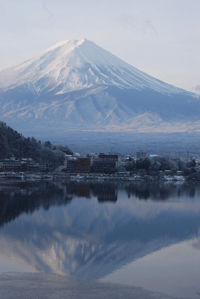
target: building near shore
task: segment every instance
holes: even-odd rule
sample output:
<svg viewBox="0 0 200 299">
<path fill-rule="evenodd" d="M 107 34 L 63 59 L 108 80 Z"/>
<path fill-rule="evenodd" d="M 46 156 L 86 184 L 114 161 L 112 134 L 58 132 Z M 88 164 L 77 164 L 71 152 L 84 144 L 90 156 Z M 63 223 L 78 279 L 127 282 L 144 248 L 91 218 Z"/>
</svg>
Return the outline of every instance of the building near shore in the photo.
<svg viewBox="0 0 200 299">
<path fill-rule="evenodd" d="M 13 172 L 37 172 L 40 170 L 40 166 L 31 159 L 24 158 L 20 160 L 16 160 L 13 158 L 9 159 L 1 159 L 0 162 L 0 171 Z"/>
<path fill-rule="evenodd" d="M 88 173 L 90 172 L 91 164 L 91 158 L 89 157 L 80 157 L 76 159 L 75 162 L 75 173 Z"/>
<path fill-rule="evenodd" d="M 107 174 L 116 172 L 116 162 L 112 161 L 104 161 L 94 160 L 93 165 L 93 172 L 98 173 L 107 173 Z"/>
<path fill-rule="evenodd" d="M 75 159 L 74 158 L 70 158 L 70 160 L 69 158 L 65 164 L 66 168 L 66 171 L 70 173 L 74 173 L 75 171 Z"/>
<path fill-rule="evenodd" d="M 98 157 L 98 160 L 101 161 L 105 161 L 118 162 L 118 155 L 114 154 L 108 154 L 100 153 Z"/>
<path fill-rule="evenodd" d="M 137 152 L 135 154 L 135 158 L 137 159 L 142 158 L 146 158 L 147 157 L 147 153 L 142 151 Z"/>
<path fill-rule="evenodd" d="M 125 173 L 126 172 L 126 168 L 124 166 L 120 165 L 117 169 L 117 172 L 120 173 Z"/>
</svg>

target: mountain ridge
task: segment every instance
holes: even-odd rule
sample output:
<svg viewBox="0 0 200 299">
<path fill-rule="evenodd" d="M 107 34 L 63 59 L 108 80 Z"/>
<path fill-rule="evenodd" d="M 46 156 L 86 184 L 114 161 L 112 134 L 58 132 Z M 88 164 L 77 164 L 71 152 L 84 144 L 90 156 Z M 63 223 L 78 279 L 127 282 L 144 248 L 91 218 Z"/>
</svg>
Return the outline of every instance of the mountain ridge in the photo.
<svg viewBox="0 0 200 299">
<path fill-rule="evenodd" d="M 40 53 L 32 58 L 13 67 L 0 71 L 0 118 L 11 126 L 27 134 L 35 127 L 35 132 L 51 130 L 53 135 L 63 135 L 66 131 L 73 130 L 80 131 L 84 130 L 95 131 L 133 131 L 138 132 L 142 131 L 185 132 L 189 130 L 200 130 L 200 100 L 192 93 L 170 85 L 150 76 L 128 64 L 92 42 L 85 39 L 62 41 Z"/>
<path fill-rule="evenodd" d="M 52 78 L 57 79 L 59 85 L 71 75 L 70 70 L 80 70 L 88 68 L 91 75 L 95 77 L 96 81 L 92 84 L 86 85 L 86 87 L 90 87 L 94 85 L 115 85 L 121 88 L 144 88 L 146 83 L 146 87 L 155 87 L 156 83 L 166 92 L 180 92 L 184 90 L 176 88 L 171 85 L 154 78 L 128 64 L 120 59 L 92 42 L 85 39 L 79 40 L 68 40 L 60 42 L 29 59 L 13 67 L 8 68 L 0 72 L 0 86 L 5 88 L 23 83 L 29 83 L 32 79 L 37 80 L 44 76 L 48 75 Z M 115 78 L 110 77 L 106 78 L 105 73 L 104 75 L 104 79 L 97 79 L 91 69 L 92 66 L 97 72 L 100 71 L 100 67 L 104 67 L 104 73 L 106 70 L 110 71 Z M 115 70 L 109 69 L 109 67 L 116 68 L 118 72 L 121 71 L 121 76 L 117 76 Z M 7 75 L 7 84 L 2 77 Z M 67 91 L 74 90 L 72 85 Z M 12 70 L 13 76 L 8 72 Z M 17 80 L 15 76 L 21 77 Z M 65 71 L 63 79 L 62 73 Z M 134 73 L 134 79 L 131 72 Z M 183 91 L 189 94 L 191 92 Z M 126 71 L 129 73 L 127 77 Z M 33 75 L 29 73 L 33 71 Z M 126 79 L 122 78 L 126 75 Z M 10 82 L 14 80 L 14 84 Z M 75 90 L 78 88 L 75 85 Z M 37 71 L 40 75 L 36 74 Z M 79 88 L 85 87 L 84 85 Z"/>
</svg>

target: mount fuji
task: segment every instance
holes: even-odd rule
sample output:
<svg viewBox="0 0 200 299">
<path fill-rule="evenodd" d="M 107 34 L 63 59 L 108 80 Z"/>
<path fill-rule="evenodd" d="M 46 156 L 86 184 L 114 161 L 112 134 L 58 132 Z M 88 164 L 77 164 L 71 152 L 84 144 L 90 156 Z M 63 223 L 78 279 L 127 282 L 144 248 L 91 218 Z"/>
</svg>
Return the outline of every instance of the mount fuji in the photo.
<svg viewBox="0 0 200 299">
<path fill-rule="evenodd" d="M 61 136 L 67 132 L 95 131 L 110 132 L 177 132 L 200 131 L 200 100 L 192 93 L 165 83 L 133 67 L 92 42 L 85 39 L 79 40 L 69 40 L 60 42 L 32 58 L 13 67 L 0 71 L 0 119 L 24 134 L 32 135 Z"/>
</svg>

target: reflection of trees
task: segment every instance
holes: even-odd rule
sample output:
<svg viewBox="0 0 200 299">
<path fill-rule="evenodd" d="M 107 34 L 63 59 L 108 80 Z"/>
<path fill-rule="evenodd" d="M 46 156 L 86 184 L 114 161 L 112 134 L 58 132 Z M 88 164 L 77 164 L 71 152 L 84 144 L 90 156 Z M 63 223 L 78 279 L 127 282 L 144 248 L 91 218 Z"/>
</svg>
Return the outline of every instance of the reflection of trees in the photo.
<svg viewBox="0 0 200 299">
<path fill-rule="evenodd" d="M 99 202 L 110 201 L 117 202 L 117 186 L 110 184 L 94 184 L 68 183 L 62 184 L 58 183 L 48 182 L 34 182 L 30 183 L 24 182 L 17 182 L 19 183 L 7 184 L 9 183 L 1 184 L 0 191 L 0 226 L 4 226 L 4 224 L 8 223 L 19 217 L 22 213 L 32 213 L 36 210 L 42 209 L 47 210 L 52 206 L 57 205 L 64 205 L 71 201 L 74 195 L 77 196 L 90 198 L 91 192 L 98 197 Z"/>
<path fill-rule="evenodd" d="M 136 198 L 143 199 L 148 200 L 146 199 L 159 200 L 166 200 L 170 198 L 171 197 L 181 197 L 183 196 L 194 197 L 196 193 L 197 184 L 186 183 L 179 185 L 177 185 L 173 183 L 166 183 L 154 182 L 148 183 L 140 182 L 135 184 L 127 185 L 125 186 L 125 190 L 129 198 L 134 195 Z"/>
<path fill-rule="evenodd" d="M 4 226 L 4 224 L 8 223 L 19 217 L 20 214 L 25 213 L 32 213 L 36 210 L 38 210 L 41 208 L 48 210 L 51 206 L 56 205 L 63 205 L 68 203 L 73 198 L 65 194 L 63 187 L 53 183 L 47 182 L 33 183 L 19 183 L 12 185 L 1 185 L 0 194 L 0 226 Z"/>
<path fill-rule="evenodd" d="M 57 205 L 65 205 L 71 201 L 74 195 L 88 198 L 92 195 L 98 198 L 98 202 L 116 202 L 118 197 L 118 185 L 113 183 L 72 183 L 40 182 L 33 182 L 31 183 L 23 182 L 12 184 L 0 184 L 0 226 L 1 226 L 17 218 L 21 213 L 31 213 L 41 208 L 47 210 L 52 206 Z M 190 183 L 186 183 L 179 185 L 172 183 L 166 183 L 154 182 L 149 183 L 139 182 L 140 183 L 125 184 L 119 187 L 125 190 L 129 198 L 133 196 L 137 198 L 147 200 L 149 199 L 158 201 L 159 200 L 167 200 L 173 197 L 180 198 L 184 196 L 193 198 L 199 191 L 198 185 Z"/>
</svg>

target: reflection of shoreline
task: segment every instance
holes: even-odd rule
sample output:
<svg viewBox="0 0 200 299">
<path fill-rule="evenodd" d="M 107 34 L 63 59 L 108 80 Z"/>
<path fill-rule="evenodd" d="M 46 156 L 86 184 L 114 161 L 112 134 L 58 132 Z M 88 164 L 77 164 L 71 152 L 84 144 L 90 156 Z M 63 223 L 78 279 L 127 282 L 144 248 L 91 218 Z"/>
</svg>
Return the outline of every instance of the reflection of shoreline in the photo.
<svg viewBox="0 0 200 299">
<path fill-rule="evenodd" d="M 122 173 L 107 174 L 101 173 L 63 173 L 65 172 L 40 173 L 34 172 L 36 173 L 8 172 L 0 172 L 0 180 L 16 180 L 14 179 L 25 181 L 36 181 L 45 180 L 50 181 L 61 180 L 77 182 L 85 182 L 83 181 L 92 182 L 108 182 L 110 183 L 114 181 L 123 182 L 141 182 L 139 181 L 148 182 L 169 182 L 174 181 L 183 182 L 188 180 L 193 181 L 198 181 L 197 176 L 193 175 L 192 177 L 188 176 L 174 174 L 166 175 L 164 173 L 152 174 L 143 174 L 139 172 L 132 174 L 128 172 Z"/>
<path fill-rule="evenodd" d="M 172 182 L 163 182 L 145 183 L 139 182 L 141 183 L 133 184 L 129 184 L 125 185 L 125 190 L 128 196 L 128 198 L 133 197 L 135 197 L 141 200 L 151 200 L 160 201 L 167 200 L 173 197 L 177 197 L 179 198 L 183 196 L 187 196 L 191 198 L 194 198 L 195 194 L 199 195 L 200 186 L 200 182 L 199 184 L 185 182 L 181 184 L 177 184 Z"/>
<path fill-rule="evenodd" d="M 62 182 L 36 182 L 4 181 L 4 183 L 0 183 L 0 226 L 1 226 L 19 217 L 23 213 L 32 213 L 36 210 L 42 209 L 47 210 L 51 207 L 64 205 L 64 206 L 72 201 L 74 197 L 80 197 L 87 198 L 96 197 L 99 203 L 104 203 L 109 202 L 116 203 L 118 199 L 118 190 L 124 190 L 128 198 L 132 197 L 141 200 L 165 201 L 173 197 L 177 197 L 179 198 L 185 196 L 192 198 L 199 194 L 200 184 L 190 183 L 179 184 L 158 182 L 148 183 L 141 182 L 135 183 L 127 183 L 123 182 L 122 184 L 112 183 L 80 183 L 68 182 L 70 183 Z"/>
</svg>

